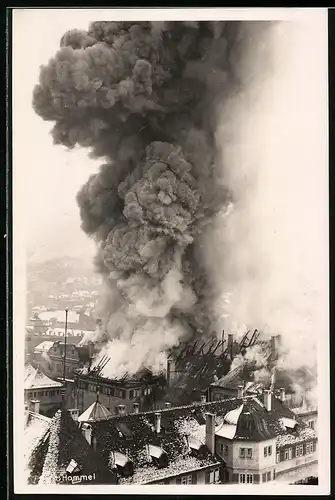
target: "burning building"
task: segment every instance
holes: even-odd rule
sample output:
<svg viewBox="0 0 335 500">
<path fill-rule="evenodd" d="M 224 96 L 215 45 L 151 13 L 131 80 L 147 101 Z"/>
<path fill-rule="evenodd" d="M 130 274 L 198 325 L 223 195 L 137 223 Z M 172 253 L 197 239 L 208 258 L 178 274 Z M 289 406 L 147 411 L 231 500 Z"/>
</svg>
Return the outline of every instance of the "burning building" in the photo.
<svg viewBox="0 0 335 500">
<path fill-rule="evenodd" d="M 123 411 L 131 412 L 135 406 L 143 410 L 153 408 L 157 402 L 162 398 L 166 382 L 163 375 L 154 376 L 149 370 L 144 369 L 140 371 L 135 375 L 127 374 L 118 379 L 112 379 L 103 375 L 103 369 L 106 364 L 110 362 L 110 358 L 102 358 L 98 363 L 75 371 L 74 374 L 74 381 L 76 406 L 81 412 L 95 402 L 98 391 L 102 405 L 103 403 L 111 414 L 117 414 Z"/>
<path fill-rule="evenodd" d="M 243 88 L 246 79 L 241 64 L 241 54 L 269 32 L 272 22 L 236 22 L 212 21 L 190 22 L 96 22 L 91 23 L 87 31 L 71 30 L 61 38 L 59 51 L 40 71 L 39 84 L 34 88 L 33 107 L 41 118 L 54 124 L 52 132 L 54 142 L 70 149 L 79 146 L 87 148 L 92 156 L 104 161 L 98 173 L 90 177 L 77 196 L 84 231 L 98 243 L 96 266 L 104 278 L 106 292 L 101 306 L 104 329 L 101 356 L 112 356 L 117 350 L 119 359 L 107 367 L 109 377 L 116 378 L 128 373 L 134 374 L 143 364 L 157 373 L 165 367 L 167 351 L 185 340 L 206 339 L 218 322 L 212 307 L 216 297 L 220 294 L 207 267 L 205 248 L 210 244 L 210 228 L 228 214 L 234 200 L 225 183 L 225 171 L 228 166 L 222 164 L 216 135 L 220 106 L 231 94 Z M 262 61 L 269 56 L 268 52 L 262 52 Z M 268 50 L 272 44 L 261 44 Z"/>
</svg>

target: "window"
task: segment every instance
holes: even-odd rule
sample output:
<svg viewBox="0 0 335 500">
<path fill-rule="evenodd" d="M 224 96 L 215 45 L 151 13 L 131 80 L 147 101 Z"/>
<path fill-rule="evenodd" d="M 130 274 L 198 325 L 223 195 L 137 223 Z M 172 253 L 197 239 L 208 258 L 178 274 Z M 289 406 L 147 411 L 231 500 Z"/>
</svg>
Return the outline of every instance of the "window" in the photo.
<svg viewBox="0 0 335 500">
<path fill-rule="evenodd" d="M 181 484 L 185 485 L 190 484 L 192 484 L 192 474 L 186 476 L 182 476 L 181 479 Z"/>
<path fill-rule="evenodd" d="M 222 444 L 220 444 L 220 452 L 224 455 L 228 455 L 228 445 Z"/>
<path fill-rule="evenodd" d="M 310 453 L 313 453 L 315 450 L 314 442 L 311 442 L 310 445 Z"/>
<path fill-rule="evenodd" d="M 310 420 L 308 423 L 308 426 L 312 429 L 314 430 L 315 426 L 315 424 L 314 420 Z"/>
<path fill-rule="evenodd" d="M 239 474 L 239 483 L 243 484 L 247 483 L 248 484 L 252 484 L 253 482 L 253 475 L 251 474 Z"/>
<path fill-rule="evenodd" d="M 134 392 L 135 391 L 131 390 L 129 392 L 129 399 L 133 399 L 134 397 Z"/>
<path fill-rule="evenodd" d="M 284 453 L 284 460 L 288 460 L 289 455 L 288 450 L 285 450 Z"/>
<path fill-rule="evenodd" d="M 277 452 L 276 455 L 276 462 L 279 463 L 280 461 L 280 452 Z"/>
<path fill-rule="evenodd" d="M 218 468 L 214 470 L 214 478 L 215 482 L 219 482 L 220 478 L 220 471 Z"/>
<path fill-rule="evenodd" d="M 240 458 L 245 458 L 245 448 L 240 448 Z"/>
<path fill-rule="evenodd" d="M 247 458 L 252 458 L 252 448 L 248 448 L 247 451 Z"/>
<path fill-rule="evenodd" d="M 310 445 L 308 442 L 306 445 L 306 454 L 309 454 L 310 452 Z"/>
<path fill-rule="evenodd" d="M 269 446 L 268 449 L 268 456 L 271 456 L 272 454 L 272 446 Z"/>
<path fill-rule="evenodd" d="M 262 481 L 263 483 L 266 482 L 267 478 L 266 473 L 263 473 L 262 476 Z"/>
<path fill-rule="evenodd" d="M 296 457 L 304 456 L 303 455 L 303 445 L 299 445 L 301 446 L 297 446 L 296 449 Z"/>
<path fill-rule="evenodd" d="M 271 481 L 271 471 L 270 471 L 268 472 L 267 473 L 267 481 Z"/>
<path fill-rule="evenodd" d="M 289 448 L 288 451 L 288 459 L 291 460 L 292 458 L 292 448 Z"/>
<path fill-rule="evenodd" d="M 264 447 L 264 457 L 267 457 L 268 451 L 268 447 Z"/>
</svg>

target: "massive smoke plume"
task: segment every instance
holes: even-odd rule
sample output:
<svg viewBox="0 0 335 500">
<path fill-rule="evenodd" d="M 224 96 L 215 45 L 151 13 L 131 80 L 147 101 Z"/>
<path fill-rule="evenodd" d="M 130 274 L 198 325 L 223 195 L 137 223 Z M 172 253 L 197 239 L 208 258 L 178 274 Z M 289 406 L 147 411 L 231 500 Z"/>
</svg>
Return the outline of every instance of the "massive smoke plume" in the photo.
<svg viewBox="0 0 335 500">
<path fill-rule="evenodd" d="M 216 288 L 212 286 L 203 256 L 204 240 L 202 235 L 217 217 L 222 217 L 233 200 L 223 182 L 223 173 L 229 166 L 221 164 L 215 136 L 219 118 L 217 114 L 220 105 L 230 94 L 232 88 L 237 89 L 243 85 L 238 65 L 239 58 L 254 32 L 260 35 L 271 23 L 207 22 L 92 22 L 87 31 L 72 30 L 63 35 L 58 53 L 41 69 L 39 83 L 34 90 L 33 105 L 36 112 L 44 119 L 55 123 L 52 132 L 54 143 L 72 148 L 79 146 L 89 149 L 92 157 L 105 159 L 98 173 L 89 178 L 78 194 L 83 230 L 97 241 L 98 249 L 96 267 L 103 275 L 107 289 L 102 312 L 104 323 L 95 340 L 107 343 L 101 352 L 112 356 L 108 375 L 113 376 L 139 368 L 143 363 L 154 369 L 161 368 L 166 349 L 187 338 L 211 334 L 215 317 L 211 305 L 215 302 Z"/>
</svg>

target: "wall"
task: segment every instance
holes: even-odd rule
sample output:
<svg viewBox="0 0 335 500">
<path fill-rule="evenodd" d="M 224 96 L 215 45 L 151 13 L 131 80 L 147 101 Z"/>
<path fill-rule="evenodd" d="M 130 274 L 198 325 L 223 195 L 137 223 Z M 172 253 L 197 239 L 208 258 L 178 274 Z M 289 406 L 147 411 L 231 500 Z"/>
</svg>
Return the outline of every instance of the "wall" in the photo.
<svg viewBox="0 0 335 500">
<path fill-rule="evenodd" d="M 182 477 L 192 475 L 192 484 L 207 484 L 206 479 L 208 476 L 209 471 L 221 468 L 218 466 L 210 467 L 206 468 L 196 471 L 191 471 L 187 473 L 182 474 L 178 476 L 174 476 L 166 479 L 155 482 L 149 483 L 147 484 L 167 484 L 172 485 L 181 484 Z M 221 474 L 221 469 L 220 472 Z"/>
<path fill-rule="evenodd" d="M 238 396 L 237 395 L 237 389 L 233 389 L 216 387 L 210 387 L 210 391 L 209 392 L 210 396 L 210 401 L 214 401 Z"/>
</svg>

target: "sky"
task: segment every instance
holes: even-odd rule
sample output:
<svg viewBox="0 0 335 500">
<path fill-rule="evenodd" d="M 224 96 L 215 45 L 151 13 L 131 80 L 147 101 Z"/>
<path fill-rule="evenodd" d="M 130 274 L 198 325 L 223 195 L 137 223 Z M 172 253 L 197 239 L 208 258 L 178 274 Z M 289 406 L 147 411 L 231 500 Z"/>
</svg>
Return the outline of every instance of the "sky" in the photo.
<svg viewBox="0 0 335 500">
<path fill-rule="evenodd" d="M 79 16 L 70 13 L 65 16 L 61 11 L 22 10 L 15 13 L 16 23 L 13 45 L 14 84 L 13 95 L 14 115 L 13 119 L 14 149 L 14 191 L 18 197 L 17 210 L 24 214 L 24 226 L 22 230 L 29 256 L 35 260 L 42 260 L 60 255 L 83 256 L 91 257 L 94 251 L 93 242 L 81 231 L 79 212 L 75 198 L 80 186 L 85 183 L 89 175 L 97 170 L 100 162 L 89 159 L 86 150 L 79 150 L 68 151 L 60 146 L 54 146 L 49 132 L 53 124 L 44 121 L 35 113 L 31 105 L 33 88 L 38 83 L 39 67 L 47 62 L 58 50 L 61 36 L 69 29 L 74 27 L 86 29 L 91 19 L 89 14 Z M 38 25 L 38 29 L 32 29 L 33 25 Z"/>
</svg>

